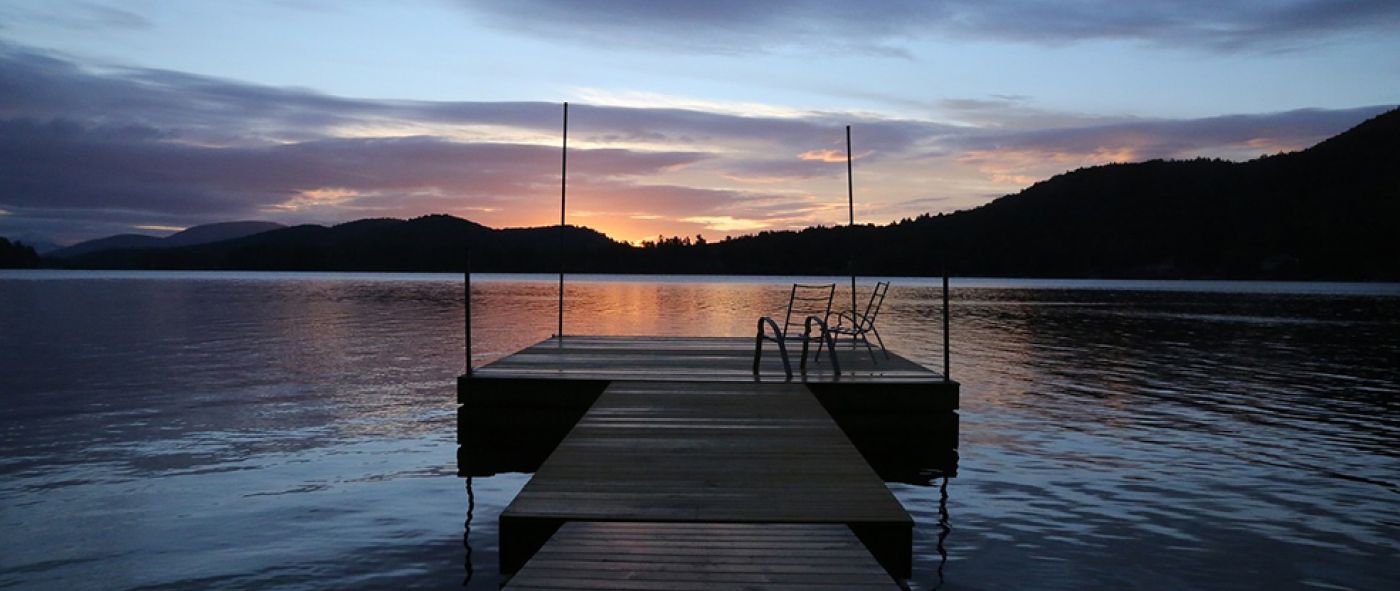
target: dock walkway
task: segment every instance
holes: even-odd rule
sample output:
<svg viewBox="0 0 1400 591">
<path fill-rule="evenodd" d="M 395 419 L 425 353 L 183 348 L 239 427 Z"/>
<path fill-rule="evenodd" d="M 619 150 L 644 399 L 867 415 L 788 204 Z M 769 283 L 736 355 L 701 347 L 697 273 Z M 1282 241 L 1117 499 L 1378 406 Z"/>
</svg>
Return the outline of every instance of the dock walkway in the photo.
<svg viewBox="0 0 1400 591">
<path fill-rule="evenodd" d="M 566 522 L 635 522 L 831 524 L 847 525 L 886 570 L 901 579 L 909 576 L 913 521 L 811 393 L 803 385 L 714 382 L 618 382 L 607 387 L 500 517 L 501 572 L 514 573 Z"/>
<path fill-rule="evenodd" d="M 724 524 L 570 522 L 564 525 L 507 585 L 505 591 L 618 589 L 623 590 L 660 589 L 671 591 L 704 591 L 720 588 L 740 588 L 757 591 L 834 590 L 896 590 L 901 587 L 881 568 L 846 526 L 834 525 Z"/>
</svg>

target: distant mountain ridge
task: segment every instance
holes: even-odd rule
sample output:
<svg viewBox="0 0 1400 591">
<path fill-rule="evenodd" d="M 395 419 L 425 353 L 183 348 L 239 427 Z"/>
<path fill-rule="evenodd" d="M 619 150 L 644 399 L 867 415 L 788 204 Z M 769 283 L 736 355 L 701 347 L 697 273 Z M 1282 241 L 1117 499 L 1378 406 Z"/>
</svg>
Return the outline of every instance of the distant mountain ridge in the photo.
<svg viewBox="0 0 1400 591">
<path fill-rule="evenodd" d="M 404 271 L 449 271 L 463 268 L 467 250 L 471 248 L 473 264 L 482 270 L 509 272 L 558 270 L 560 235 L 559 227 L 492 229 L 470 221 L 446 215 L 430 215 L 408 220 L 380 218 L 359 220 L 333 226 L 307 225 L 293 226 L 229 240 L 178 248 L 105 250 L 62 261 L 66 266 L 80 268 L 263 270 Z M 578 270 L 604 272 L 612 269 L 604 266 L 624 256 L 632 248 L 591 229 L 567 226 L 563 233 L 565 250 Z"/>
<path fill-rule="evenodd" d="M 884 226 L 828 227 L 762 233 L 714 243 L 675 239 L 640 248 L 618 243 L 591 229 L 568 226 L 561 260 L 558 227 L 496 229 L 439 214 L 410 220 L 371 219 L 333 226 L 296 226 L 229 240 L 176 248 L 107 250 L 61 260 L 61 265 L 84 268 L 399 271 L 456 271 L 464 267 L 468 247 L 475 270 L 519 272 L 556 271 L 622 273 L 845 274 L 852 267 L 863 275 L 937 275 L 946 259 L 952 273 L 963 276 L 1220 279 L 1400 280 L 1400 110 L 1392 110 L 1305 150 L 1240 162 L 1204 159 L 1103 165 L 1067 172 L 974 209 L 908 219 Z"/>
<path fill-rule="evenodd" d="M 282 224 L 264 221 L 235 221 L 194 226 L 165 238 L 139 234 L 123 234 L 87 241 L 68 247 L 59 249 L 46 253 L 45 257 L 58 258 L 69 258 L 109 250 L 159 248 L 173 248 L 203 244 L 238 238 L 263 232 L 284 228 Z"/>
</svg>

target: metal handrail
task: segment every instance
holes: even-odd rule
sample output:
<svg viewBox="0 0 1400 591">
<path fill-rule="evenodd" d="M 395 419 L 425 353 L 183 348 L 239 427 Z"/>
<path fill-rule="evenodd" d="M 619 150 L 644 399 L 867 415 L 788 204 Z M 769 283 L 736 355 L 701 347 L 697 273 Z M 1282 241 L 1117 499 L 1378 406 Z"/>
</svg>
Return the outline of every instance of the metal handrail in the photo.
<svg viewBox="0 0 1400 591">
<path fill-rule="evenodd" d="M 772 318 L 764 316 L 757 320 L 757 332 L 753 366 L 753 374 L 758 377 L 759 373 L 761 355 L 765 338 L 765 323 L 772 328 L 775 337 L 771 339 L 777 343 L 784 368 L 787 381 L 792 381 L 793 374 L 785 345 L 785 335 L 780 331 L 778 326 Z"/>
</svg>

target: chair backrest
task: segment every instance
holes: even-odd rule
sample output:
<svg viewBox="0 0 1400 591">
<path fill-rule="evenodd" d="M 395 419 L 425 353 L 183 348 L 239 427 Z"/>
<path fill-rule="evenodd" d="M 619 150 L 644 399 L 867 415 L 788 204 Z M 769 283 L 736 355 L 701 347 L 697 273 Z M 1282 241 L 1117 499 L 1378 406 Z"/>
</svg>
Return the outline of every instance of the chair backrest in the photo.
<svg viewBox="0 0 1400 591">
<path fill-rule="evenodd" d="M 869 330 L 874 326 L 875 320 L 881 308 L 889 287 L 889 282 L 878 282 L 872 292 L 865 311 L 860 320 L 859 328 L 863 330 Z"/>
<path fill-rule="evenodd" d="M 816 285 L 793 284 L 783 328 L 783 335 L 790 335 L 789 329 L 801 331 L 807 316 L 816 316 L 826 322 L 829 317 L 835 290 L 835 283 L 830 284 Z"/>
</svg>

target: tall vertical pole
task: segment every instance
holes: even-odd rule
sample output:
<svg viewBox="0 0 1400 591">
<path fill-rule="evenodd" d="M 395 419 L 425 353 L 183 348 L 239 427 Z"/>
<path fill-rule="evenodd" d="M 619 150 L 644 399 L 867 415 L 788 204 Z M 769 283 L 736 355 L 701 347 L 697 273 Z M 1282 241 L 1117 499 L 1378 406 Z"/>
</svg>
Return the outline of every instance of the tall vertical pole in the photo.
<svg viewBox="0 0 1400 591">
<path fill-rule="evenodd" d="M 944 381 L 950 381 L 950 345 L 949 322 L 950 313 L 949 308 L 949 278 L 947 262 L 947 251 L 943 253 L 942 269 L 943 273 L 942 282 L 942 320 Z"/>
<path fill-rule="evenodd" d="M 462 326 L 465 343 L 466 355 L 466 375 L 472 375 L 472 246 L 466 246 L 466 265 L 462 270 L 462 299 L 466 304 L 466 310 L 462 315 Z"/>
<path fill-rule="evenodd" d="M 853 175 L 851 141 L 851 127 L 846 125 L 846 141 L 848 172 L 848 211 L 849 215 L 848 234 L 848 265 L 851 277 L 852 324 L 859 324 L 857 313 L 857 304 L 855 262 L 854 208 L 853 203 Z M 853 339 L 853 348 L 855 344 Z"/>
<path fill-rule="evenodd" d="M 567 159 L 568 111 L 568 104 L 566 101 L 563 105 L 563 140 L 561 156 L 561 201 L 559 231 L 559 273 L 558 296 L 558 314 L 557 335 L 562 343 L 564 332 L 563 326 L 564 316 L 565 227 L 566 193 Z"/>
</svg>

